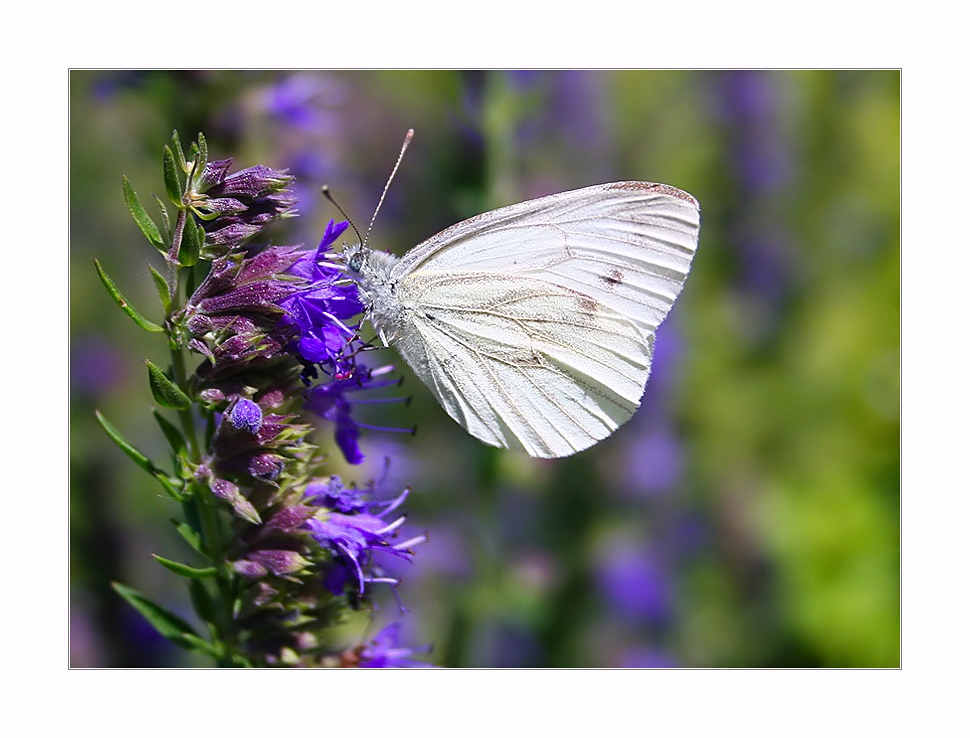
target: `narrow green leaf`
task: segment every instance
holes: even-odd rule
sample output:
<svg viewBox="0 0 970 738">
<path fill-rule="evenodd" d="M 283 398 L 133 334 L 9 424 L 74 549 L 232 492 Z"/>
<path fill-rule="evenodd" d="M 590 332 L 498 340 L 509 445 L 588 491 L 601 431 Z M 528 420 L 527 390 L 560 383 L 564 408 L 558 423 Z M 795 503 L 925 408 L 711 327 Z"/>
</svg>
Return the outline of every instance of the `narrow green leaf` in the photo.
<svg viewBox="0 0 970 738">
<path fill-rule="evenodd" d="M 198 262 L 201 248 L 205 235 L 204 230 L 196 224 L 193 218 L 189 217 L 186 222 L 183 232 L 183 235 L 179 250 L 178 259 L 181 266 L 189 267 L 194 265 Z"/>
<path fill-rule="evenodd" d="M 103 284 L 111 296 L 120 307 L 139 326 L 144 329 L 151 332 L 161 332 L 164 330 L 161 326 L 142 317 L 127 301 L 101 266 L 98 260 L 95 260 L 96 269 Z"/>
<path fill-rule="evenodd" d="M 187 450 L 187 442 L 179 429 L 156 410 L 153 410 L 153 414 L 162 431 L 169 443 L 173 451 L 177 455 L 181 455 Z"/>
<path fill-rule="evenodd" d="M 95 414 L 98 421 L 102 427 L 116 444 L 139 466 L 150 474 L 157 475 L 164 473 L 146 456 L 129 443 L 104 417 L 100 412 L 96 410 Z"/>
<path fill-rule="evenodd" d="M 160 274 L 153 266 L 149 265 L 149 269 L 165 313 L 168 314 L 171 310 L 171 298 L 169 292 L 169 287 L 165 277 Z"/>
<path fill-rule="evenodd" d="M 200 162 L 203 167 L 207 164 L 208 160 L 207 142 L 202 132 L 199 132 L 197 140 L 200 152 Z"/>
<path fill-rule="evenodd" d="M 172 520 L 177 530 L 193 549 L 200 553 L 205 554 L 204 548 L 201 535 L 186 523 Z"/>
<path fill-rule="evenodd" d="M 165 146 L 163 152 L 163 174 L 166 192 L 167 196 L 173 204 L 181 207 L 182 203 L 182 188 L 178 173 L 176 160 L 171 148 Z"/>
<path fill-rule="evenodd" d="M 173 130 L 172 139 L 172 149 L 175 155 L 177 163 L 182 172 L 187 171 L 187 162 L 177 129 Z"/>
<path fill-rule="evenodd" d="M 204 621 L 208 623 L 215 623 L 217 619 L 217 611 L 212 598 L 204 582 L 198 579 L 191 579 L 188 583 L 193 606 L 197 615 Z"/>
<path fill-rule="evenodd" d="M 232 667 L 241 668 L 253 668 L 253 663 L 242 655 L 236 654 L 232 654 L 229 658 L 229 662 Z"/>
<path fill-rule="evenodd" d="M 198 635 L 189 623 L 163 607 L 151 601 L 136 590 L 132 588 L 117 582 L 112 582 L 112 587 L 137 610 L 165 637 L 178 643 L 187 635 L 198 639 Z"/>
<path fill-rule="evenodd" d="M 145 360 L 149 373 L 150 386 L 155 400 L 162 406 L 183 411 L 191 406 L 191 400 L 172 380 L 168 378 L 162 370 L 149 361 Z"/>
<path fill-rule="evenodd" d="M 193 567 L 167 559 L 155 554 L 151 554 L 161 565 L 180 576 L 192 579 L 198 579 L 209 578 L 215 576 L 217 572 L 216 567 L 209 567 L 202 569 Z"/>
<path fill-rule="evenodd" d="M 172 498 L 180 502 L 183 497 L 182 490 L 182 480 L 174 479 L 163 473 L 157 473 L 155 478 Z"/>
<path fill-rule="evenodd" d="M 131 215 L 141 231 L 153 246 L 164 254 L 166 249 L 158 227 L 142 206 L 132 186 L 126 176 L 123 176 L 123 188 L 125 200 Z"/>
<path fill-rule="evenodd" d="M 169 217 L 168 210 L 164 203 L 158 196 L 153 194 L 153 197 L 157 204 L 165 231 L 168 237 L 166 240 L 166 244 L 170 245 L 172 230 L 171 222 Z"/>
<path fill-rule="evenodd" d="M 141 468 L 155 477 L 170 496 L 177 500 L 182 500 L 181 488 L 181 480 L 171 478 L 150 459 L 128 442 L 113 425 L 108 422 L 100 412 L 96 410 L 95 415 L 99 423 L 109 436 L 121 449 L 131 459 Z"/>
<path fill-rule="evenodd" d="M 184 648 L 202 653 L 216 659 L 221 659 L 223 656 L 223 650 L 217 646 L 209 643 L 198 636 L 186 633 L 175 636 L 171 640 Z"/>
</svg>

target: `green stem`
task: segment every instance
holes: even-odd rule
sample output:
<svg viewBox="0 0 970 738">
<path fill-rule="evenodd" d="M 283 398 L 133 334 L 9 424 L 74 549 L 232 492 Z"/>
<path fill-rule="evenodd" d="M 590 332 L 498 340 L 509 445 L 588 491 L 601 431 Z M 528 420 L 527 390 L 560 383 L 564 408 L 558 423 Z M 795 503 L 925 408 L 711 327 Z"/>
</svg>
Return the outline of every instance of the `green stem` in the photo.
<svg viewBox="0 0 970 738">
<path fill-rule="evenodd" d="M 178 214 L 172 240 L 172 244 L 167 257 L 170 273 L 169 285 L 170 293 L 170 299 L 173 305 L 173 314 L 177 308 L 176 304 L 178 301 L 184 270 L 180 269 L 178 257 L 188 215 L 187 210 L 181 209 Z"/>
<path fill-rule="evenodd" d="M 187 441 L 189 460 L 194 464 L 198 464 L 201 459 L 201 454 L 192 410 L 192 406 L 178 412 L 180 422 Z M 176 384 L 187 394 L 189 390 L 185 365 L 184 350 L 179 346 L 172 346 L 170 350 L 173 378 Z"/>
</svg>

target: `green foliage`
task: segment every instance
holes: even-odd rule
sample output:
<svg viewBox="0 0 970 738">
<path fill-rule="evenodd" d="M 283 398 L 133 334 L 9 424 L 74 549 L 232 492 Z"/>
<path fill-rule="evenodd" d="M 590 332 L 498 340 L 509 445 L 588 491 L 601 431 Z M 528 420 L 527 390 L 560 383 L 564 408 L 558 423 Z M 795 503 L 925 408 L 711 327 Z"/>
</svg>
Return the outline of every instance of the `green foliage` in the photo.
<svg viewBox="0 0 970 738">
<path fill-rule="evenodd" d="M 97 260 L 95 260 L 95 265 L 100 279 L 108 292 L 123 311 L 140 327 L 149 332 L 159 332 L 164 331 L 162 327 L 142 317 L 129 303 L 120 292 Z"/>
<path fill-rule="evenodd" d="M 163 255 L 166 251 L 165 245 L 160 232 L 157 226 L 144 209 L 139 200 L 127 177 L 123 177 L 123 188 L 125 200 L 129 211 L 139 228 L 152 245 L 156 247 Z"/>
<path fill-rule="evenodd" d="M 214 645 L 203 640 L 186 621 L 162 606 L 150 600 L 135 589 L 113 581 L 112 588 L 142 614 L 145 618 L 160 634 L 180 647 L 190 650 L 194 650 L 217 659 L 222 657 L 222 651 Z"/>
<path fill-rule="evenodd" d="M 188 409 L 191 405 L 191 400 L 180 387 L 161 370 L 150 361 L 145 360 L 149 375 L 149 382 L 153 396 L 158 403 L 165 407 L 180 410 Z"/>
</svg>

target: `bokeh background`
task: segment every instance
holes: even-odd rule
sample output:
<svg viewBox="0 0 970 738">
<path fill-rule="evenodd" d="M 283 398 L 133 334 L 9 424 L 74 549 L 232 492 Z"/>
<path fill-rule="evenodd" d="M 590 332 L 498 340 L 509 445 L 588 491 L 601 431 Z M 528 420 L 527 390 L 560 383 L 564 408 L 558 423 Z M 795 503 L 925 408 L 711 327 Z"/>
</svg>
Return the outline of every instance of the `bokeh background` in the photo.
<svg viewBox="0 0 970 738">
<path fill-rule="evenodd" d="M 296 174 L 301 217 L 273 226 L 272 242 L 315 245 L 334 210 L 318 193 L 325 182 L 361 229 L 366 228 L 408 127 L 417 132 L 376 223 L 370 244 L 399 254 L 455 221 L 510 202 L 601 182 L 635 178 L 667 183 L 694 193 L 703 207 L 700 246 L 686 288 L 658 334 L 654 372 L 637 415 L 608 440 L 568 460 L 543 461 L 482 446 L 453 423 L 406 368 L 401 394 L 413 397 L 409 407 L 385 406 L 367 419 L 418 433 L 368 432 L 363 466 L 333 466 L 349 482 L 381 478 L 389 491 L 410 485 L 409 529 L 428 532 L 399 590 L 410 611 L 401 620 L 408 645 L 432 644 L 436 664 L 468 667 L 890 667 L 899 665 L 900 92 L 896 71 L 114 71 L 71 72 L 71 664 L 75 666 L 181 666 L 201 664 L 157 636 L 108 586 L 112 580 L 126 581 L 189 619 L 192 610 L 182 583 L 151 560 L 151 552 L 178 559 L 185 549 L 169 521 L 178 511 L 102 432 L 92 416 L 97 407 L 139 448 L 164 459 L 164 441 L 154 422 L 142 358 L 165 363 L 165 347 L 116 309 L 97 278 L 92 259 L 99 258 L 126 296 L 149 318 L 161 317 L 146 264 L 156 256 L 125 212 L 120 179 L 126 174 L 143 198 L 161 191 L 161 147 L 177 129 L 185 142 L 204 131 L 212 158 L 234 157 L 237 168 L 263 163 Z M 376 615 L 381 624 L 398 619 L 392 600 Z M 364 626 L 354 621 L 339 635 L 353 640 Z M 322 426 L 319 441 L 330 447 L 332 434 Z"/>
</svg>

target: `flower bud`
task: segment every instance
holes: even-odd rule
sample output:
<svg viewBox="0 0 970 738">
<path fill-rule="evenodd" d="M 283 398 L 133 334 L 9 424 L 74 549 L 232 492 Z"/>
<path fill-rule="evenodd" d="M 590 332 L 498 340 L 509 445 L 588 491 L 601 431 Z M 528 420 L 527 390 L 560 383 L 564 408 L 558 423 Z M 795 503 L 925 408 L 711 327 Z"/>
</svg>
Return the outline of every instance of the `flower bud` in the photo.
<svg viewBox="0 0 970 738">
<path fill-rule="evenodd" d="M 226 419 L 232 426 L 238 430 L 244 430 L 254 435 L 258 432 L 262 424 L 263 420 L 261 408 L 254 402 L 248 399 L 242 398 L 236 402 L 226 414 Z"/>
</svg>

